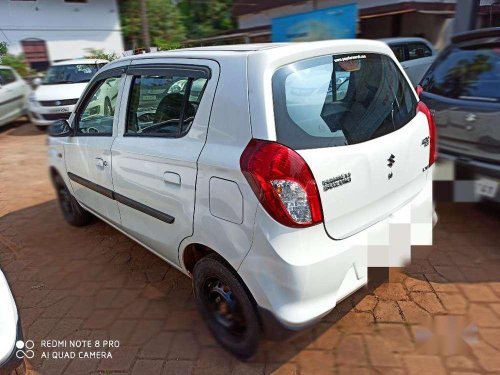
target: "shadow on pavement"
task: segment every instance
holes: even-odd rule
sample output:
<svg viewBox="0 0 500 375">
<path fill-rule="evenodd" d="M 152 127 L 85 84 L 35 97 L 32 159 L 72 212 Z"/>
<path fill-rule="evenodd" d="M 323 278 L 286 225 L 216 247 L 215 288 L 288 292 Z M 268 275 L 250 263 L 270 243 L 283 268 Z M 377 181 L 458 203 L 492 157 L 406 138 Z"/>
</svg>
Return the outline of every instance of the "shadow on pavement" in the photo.
<svg viewBox="0 0 500 375">
<path fill-rule="evenodd" d="M 65 223 L 55 201 L 48 202 L 10 213 L 0 218 L 0 264 L 10 283 L 19 305 L 25 337 L 37 341 L 44 339 L 75 339 L 83 337 L 106 337 L 121 340 L 120 352 L 133 356 L 152 350 L 168 363 L 181 357 L 193 364 L 206 354 L 232 364 L 238 363 L 215 343 L 196 312 L 189 279 L 157 257 L 105 223 L 98 221 L 84 228 L 74 228 Z M 473 205 L 439 204 L 440 220 L 436 228 L 435 247 L 416 247 L 413 252 L 413 262 L 404 272 L 405 277 L 433 283 L 475 283 L 500 281 L 499 217 L 493 212 L 483 210 Z M 361 307 L 368 299 L 383 299 L 379 291 L 388 275 L 385 269 L 370 270 L 370 284 L 342 302 L 319 323 L 284 342 L 264 341 L 260 351 L 250 364 L 265 364 L 266 374 L 278 369 L 310 349 L 337 350 L 341 338 L 348 334 L 375 334 L 377 330 L 374 322 L 380 320 L 375 305 L 365 308 Z M 37 356 L 28 365 L 38 369 L 48 364 Z M 106 362 L 95 361 L 91 370 L 106 370 Z M 415 323 L 405 318 L 407 324 Z"/>
</svg>

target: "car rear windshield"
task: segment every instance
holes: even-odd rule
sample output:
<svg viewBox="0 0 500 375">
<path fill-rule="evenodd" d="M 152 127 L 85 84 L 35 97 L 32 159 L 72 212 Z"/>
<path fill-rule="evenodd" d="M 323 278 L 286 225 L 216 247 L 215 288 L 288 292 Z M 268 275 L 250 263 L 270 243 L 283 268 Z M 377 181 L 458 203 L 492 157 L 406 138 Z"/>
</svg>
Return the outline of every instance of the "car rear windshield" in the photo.
<svg viewBox="0 0 500 375">
<path fill-rule="evenodd" d="M 482 46 L 466 47 L 453 46 L 445 51 L 427 74 L 422 83 L 424 90 L 431 93 L 442 96 L 455 99 L 474 100 L 478 100 L 490 102 L 500 102 L 500 45 L 486 47 Z"/>
<path fill-rule="evenodd" d="M 388 134 L 401 128 L 415 116 L 417 100 L 410 86 L 392 59 L 385 55 L 371 53 L 330 55 L 301 61 L 281 67 L 273 76 L 273 94 L 277 141 L 294 149 L 306 149 L 350 145 L 368 141 Z"/>
</svg>

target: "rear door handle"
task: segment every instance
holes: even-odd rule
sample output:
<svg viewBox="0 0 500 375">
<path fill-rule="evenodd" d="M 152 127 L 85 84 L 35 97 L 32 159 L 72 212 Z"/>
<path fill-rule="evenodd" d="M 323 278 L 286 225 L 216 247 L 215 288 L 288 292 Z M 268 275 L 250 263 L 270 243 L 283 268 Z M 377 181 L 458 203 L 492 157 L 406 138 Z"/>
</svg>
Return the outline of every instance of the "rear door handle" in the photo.
<svg viewBox="0 0 500 375">
<path fill-rule="evenodd" d="M 98 157 L 97 159 L 96 157 L 96 166 L 100 168 L 103 168 L 107 166 L 107 162 L 103 159 Z"/>
<path fill-rule="evenodd" d="M 176 185 L 180 185 L 181 183 L 181 176 L 177 173 L 168 171 L 164 173 L 163 178 L 164 182 L 169 183 Z"/>
</svg>

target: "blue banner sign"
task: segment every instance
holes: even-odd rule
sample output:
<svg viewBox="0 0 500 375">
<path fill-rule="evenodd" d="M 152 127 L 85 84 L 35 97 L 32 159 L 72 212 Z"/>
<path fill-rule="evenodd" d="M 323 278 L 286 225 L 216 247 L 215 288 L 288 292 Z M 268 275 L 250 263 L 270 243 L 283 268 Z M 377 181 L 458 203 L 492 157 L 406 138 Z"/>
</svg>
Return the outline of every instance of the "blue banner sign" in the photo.
<svg viewBox="0 0 500 375">
<path fill-rule="evenodd" d="M 357 9 L 356 4 L 350 4 L 320 10 L 276 18 L 272 19 L 272 38 L 273 42 L 297 42 L 321 40 L 333 39 L 352 38 L 356 38 Z"/>
</svg>

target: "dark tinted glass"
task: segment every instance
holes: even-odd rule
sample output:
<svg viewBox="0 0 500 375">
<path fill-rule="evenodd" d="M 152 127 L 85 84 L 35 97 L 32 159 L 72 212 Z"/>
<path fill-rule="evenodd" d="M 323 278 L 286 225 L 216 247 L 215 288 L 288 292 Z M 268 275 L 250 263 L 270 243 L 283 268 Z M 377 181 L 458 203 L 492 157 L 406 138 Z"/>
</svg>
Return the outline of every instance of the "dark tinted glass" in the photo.
<svg viewBox="0 0 500 375">
<path fill-rule="evenodd" d="M 420 43 L 416 42 L 417 43 L 409 43 L 407 48 L 408 48 L 409 61 L 410 60 L 412 60 L 427 57 L 432 56 L 432 52 L 430 48 L 426 45 L 424 43 Z"/>
<path fill-rule="evenodd" d="M 9 69 L 0 69 L 0 84 L 8 84 L 14 82 L 15 82 L 16 79 L 14 73 Z"/>
<path fill-rule="evenodd" d="M 424 90 L 434 94 L 451 98 L 470 100 L 480 100 L 496 102 L 500 102 L 500 45 L 487 48 L 465 48 L 453 47 L 445 51 L 436 63 L 435 63 L 422 82 Z"/>
<path fill-rule="evenodd" d="M 187 77 L 174 77 L 141 75 L 134 78 L 129 100 L 126 135 L 176 137 L 187 133 L 193 121 L 207 81 L 205 78 L 195 79 Z"/>
<path fill-rule="evenodd" d="M 401 128 L 415 116 L 417 100 L 410 86 L 392 59 L 384 55 L 367 53 L 354 55 L 339 55 L 320 57 L 291 64 L 279 69 L 273 76 L 273 86 L 274 106 L 277 141 L 295 149 L 305 149 L 348 145 L 364 142 L 388 134 Z"/>
</svg>

